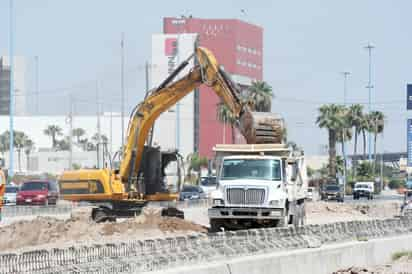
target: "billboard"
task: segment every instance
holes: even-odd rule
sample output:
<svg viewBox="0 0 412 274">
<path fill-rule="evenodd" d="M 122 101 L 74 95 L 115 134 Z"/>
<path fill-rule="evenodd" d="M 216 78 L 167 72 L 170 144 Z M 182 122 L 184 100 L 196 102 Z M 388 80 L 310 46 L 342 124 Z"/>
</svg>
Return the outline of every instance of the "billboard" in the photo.
<svg viewBox="0 0 412 274">
<path fill-rule="evenodd" d="M 412 167 L 412 119 L 408 119 L 407 122 L 407 156 L 408 154 L 407 165 L 408 167 Z"/>
<path fill-rule="evenodd" d="M 407 110 L 412 110 L 412 84 L 407 84 Z"/>
</svg>

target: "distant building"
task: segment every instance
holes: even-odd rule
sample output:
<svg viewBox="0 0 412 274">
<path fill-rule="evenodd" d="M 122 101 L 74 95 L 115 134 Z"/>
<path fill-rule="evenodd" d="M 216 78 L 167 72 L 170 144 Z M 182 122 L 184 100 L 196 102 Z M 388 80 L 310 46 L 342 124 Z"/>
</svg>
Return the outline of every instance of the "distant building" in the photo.
<svg viewBox="0 0 412 274">
<path fill-rule="evenodd" d="M 168 75 L 176 69 L 178 65 L 192 54 L 197 40 L 197 34 L 152 34 L 151 83 L 151 87 L 156 88 L 166 79 Z M 179 102 L 180 124 L 179 152 L 185 156 L 194 151 L 195 145 L 195 123 L 196 119 L 195 104 L 195 93 L 191 92 Z M 153 141 L 158 144 L 164 149 L 175 149 L 177 145 L 176 117 L 177 113 L 176 108 L 176 104 L 159 116 L 155 123 Z M 188 73 L 193 66 L 193 58 L 190 63 L 176 78 L 177 79 Z"/>
<path fill-rule="evenodd" d="M 14 86 L 15 100 L 14 115 L 25 115 L 27 111 L 26 110 L 26 66 L 24 57 L 14 57 Z M 0 59 L 0 115 L 9 115 L 10 111 L 10 58 L 6 56 L 2 56 Z"/>
<path fill-rule="evenodd" d="M 177 34 L 182 35 L 186 33 L 198 34 L 198 45 L 210 49 L 214 54 L 219 62 L 232 77 L 234 81 L 243 86 L 248 86 L 254 81 L 263 79 L 263 29 L 258 26 L 235 19 L 210 19 L 188 18 L 164 18 L 164 34 Z M 213 157 L 212 147 L 217 143 L 231 143 L 233 133 L 228 125 L 223 131 L 224 127 L 217 119 L 216 107 L 220 100 L 209 87 L 201 86 L 198 93 L 194 95 L 194 147 L 194 151 L 198 151 L 202 156 Z"/>
</svg>

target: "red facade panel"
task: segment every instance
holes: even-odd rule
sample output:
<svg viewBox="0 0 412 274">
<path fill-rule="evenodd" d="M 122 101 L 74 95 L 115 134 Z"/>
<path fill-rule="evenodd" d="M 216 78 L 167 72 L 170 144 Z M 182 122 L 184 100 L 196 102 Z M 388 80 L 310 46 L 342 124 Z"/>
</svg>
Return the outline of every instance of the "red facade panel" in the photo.
<svg viewBox="0 0 412 274">
<path fill-rule="evenodd" d="M 214 54 L 219 62 L 229 73 L 254 79 L 261 80 L 263 75 L 263 29 L 257 26 L 235 19 L 209 19 L 187 18 L 164 18 L 164 33 L 199 33 L 199 45 L 210 49 Z M 202 156 L 213 157 L 213 146 L 218 143 L 232 143 L 232 134 L 231 127 L 227 125 L 224 131 L 222 123 L 217 118 L 216 107 L 220 100 L 210 88 L 203 86 L 199 89 L 199 152 Z M 225 140 L 222 139 L 225 134 Z"/>
</svg>

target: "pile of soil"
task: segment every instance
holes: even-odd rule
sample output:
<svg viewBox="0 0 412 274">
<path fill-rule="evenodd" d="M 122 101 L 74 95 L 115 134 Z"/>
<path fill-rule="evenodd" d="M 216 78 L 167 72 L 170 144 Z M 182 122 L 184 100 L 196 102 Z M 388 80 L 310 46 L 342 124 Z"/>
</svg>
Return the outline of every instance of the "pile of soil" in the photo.
<svg viewBox="0 0 412 274">
<path fill-rule="evenodd" d="M 113 223 L 95 223 L 90 218 L 90 210 L 81 209 L 78 211 L 74 212 L 70 218 L 65 220 L 58 219 L 51 217 L 38 217 L 32 220 L 18 221 L 6 226 L 0 227 L 0 251 L 23 249 L 42 246 L 46 248 L 78 243 L 95 242 L 126 241 L 132 239 L 140 239 L 185 234 L 189 232 L 198 233 L 207 232 L 206 228 L 188 221 L 180 219 L 168 217 L 161 217 L 160 210 L 152 209 L 145 210 L 142 215 L 134 218 L 126 219 Z"/>
</svg>

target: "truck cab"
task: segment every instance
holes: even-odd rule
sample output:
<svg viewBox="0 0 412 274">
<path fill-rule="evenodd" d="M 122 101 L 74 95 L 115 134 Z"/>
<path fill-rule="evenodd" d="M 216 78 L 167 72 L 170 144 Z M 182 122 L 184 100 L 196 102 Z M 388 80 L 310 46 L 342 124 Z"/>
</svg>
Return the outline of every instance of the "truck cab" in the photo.
<svg viewBox="0 0 412 274">
<path fill-rule="evenodd" d="M 210 223 L 212 230 L 219 230 L 220 228 L 231 229 L 260 227 L 283 226 L 293 222 L 294 224 L 303 223 L 304 215 L 304 202 L 306 195 L 307 186 L 306 173 L 304 165 L 303 157 L 291 157 L 289 150 L 284 146 L 263 144 L 265 145 L 222 145 L 215 147 L 217 166 L 219 172 L 217 189 L 211 194 L 212 206 L 208 212 Z"/>
</svg>

